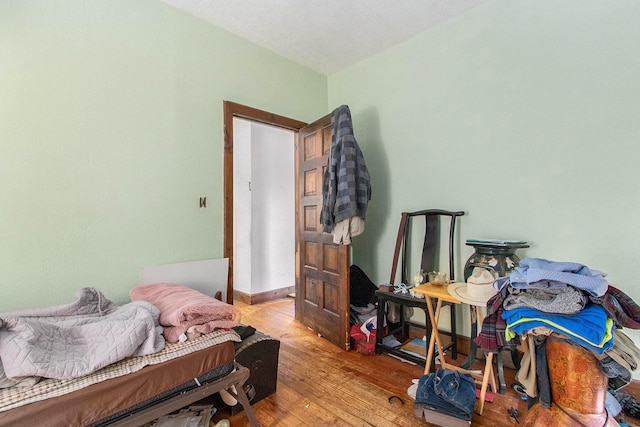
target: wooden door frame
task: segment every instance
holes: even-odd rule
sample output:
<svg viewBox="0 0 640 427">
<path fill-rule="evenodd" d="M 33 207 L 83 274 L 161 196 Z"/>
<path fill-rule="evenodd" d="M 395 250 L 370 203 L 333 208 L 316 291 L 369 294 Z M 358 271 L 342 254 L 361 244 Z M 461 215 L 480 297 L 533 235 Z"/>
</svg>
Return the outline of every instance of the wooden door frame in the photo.
<svg viewBox="0 0 640 427">
<path fill-rule="evenodd" d="M 224 257 L 229 259 L 229 270 L 227 286 L 227 303 L 233 304 L 233 281 L 234 241 L 233 234 L 234 226 L 233 171 L 234 134 L 233 127 L 233 118 L 237 117 L 293 131 L 295 135 L 294 142 L 297 148 L 298 142 L 298 131 L 307 125 L 307 123 L 229 101 L 223 101 L 224 121 L 224 155 L 223 159 L 224 179 Z M 295 186 L 297 190 L 297 159 L 296 161 Z"/>
</svg>

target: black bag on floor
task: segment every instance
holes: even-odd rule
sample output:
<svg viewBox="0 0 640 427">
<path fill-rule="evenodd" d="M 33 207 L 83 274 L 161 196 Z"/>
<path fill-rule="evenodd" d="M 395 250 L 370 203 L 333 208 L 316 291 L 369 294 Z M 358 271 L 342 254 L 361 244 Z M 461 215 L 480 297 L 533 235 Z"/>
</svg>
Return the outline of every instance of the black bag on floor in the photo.
<svg viewBox="0 0 640 427">
<path fill-rule="evenodd" d="M 377 300 L 375 293 L 378 289 L 376 285 L 371 281 L 361 268 L 356 265 L 350 265 L 350 304 L 359 307 L 366 307 L 368 303 L 375 304 Z"/>
</svg>

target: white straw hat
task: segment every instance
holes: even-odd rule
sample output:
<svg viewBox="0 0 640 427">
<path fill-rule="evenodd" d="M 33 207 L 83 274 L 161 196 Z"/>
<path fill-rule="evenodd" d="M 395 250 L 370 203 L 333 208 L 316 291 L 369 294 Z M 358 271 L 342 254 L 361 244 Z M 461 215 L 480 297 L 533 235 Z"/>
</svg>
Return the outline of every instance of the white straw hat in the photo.
<svg viewBox="0 0 640 427">
<path fill-rule="evenodd" d="M 473 271 L 472 275 L 467 279 L 467 283 L 453 283 L 448 286 L 448 292 L 453 296 L 462 302 L 470 305 L 481 306 L 486 306 L 487 301 L 498 292 L 493 286 L 495 279 L 492 273 L 486 269 L 476 267 Z"/>
</svg>

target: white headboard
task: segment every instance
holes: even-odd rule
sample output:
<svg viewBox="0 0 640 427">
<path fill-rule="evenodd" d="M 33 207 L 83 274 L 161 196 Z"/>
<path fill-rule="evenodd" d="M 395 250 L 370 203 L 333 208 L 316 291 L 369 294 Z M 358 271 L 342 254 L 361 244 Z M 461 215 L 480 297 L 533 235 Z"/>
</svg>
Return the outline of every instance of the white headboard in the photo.
<svg viewBox="0 0 640 427">
<path fill-rule="evenodd" d="M 222 296 L 221 300 L 226 303 L 227 297 L 228 258 L 168 264 L 144 267 L 141 271 L 139 284 L 168 283 L 177 283 L 191 288 L 210 296 L 214 297 L 217 292 L 221 292 Z"/>
</svg>

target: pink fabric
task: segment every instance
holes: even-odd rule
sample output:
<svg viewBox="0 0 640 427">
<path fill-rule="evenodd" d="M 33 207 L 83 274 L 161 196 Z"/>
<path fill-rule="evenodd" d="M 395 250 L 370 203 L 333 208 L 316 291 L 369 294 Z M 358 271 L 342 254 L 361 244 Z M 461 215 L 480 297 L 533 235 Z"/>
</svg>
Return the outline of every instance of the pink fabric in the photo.
<svg viewBox="0 0 640 427">
<path fill-rule="evenodd" d="M 150 302 L 160 310 L 159 322 L 164 328 L 163 335 L 168 342 L 175 343 L 184 332 L 189 340 L 196 338 L 203 334 L 211 332 L 217 328 L 230 328 L 238 325 L 241 317 L 240 311 L 233 306 L 179 284 L 161 283 L 157 284 L 140 285 L 132 289 L 130 293 L 132 301 L 140 300 Z"/>
</svg>

